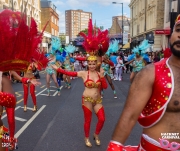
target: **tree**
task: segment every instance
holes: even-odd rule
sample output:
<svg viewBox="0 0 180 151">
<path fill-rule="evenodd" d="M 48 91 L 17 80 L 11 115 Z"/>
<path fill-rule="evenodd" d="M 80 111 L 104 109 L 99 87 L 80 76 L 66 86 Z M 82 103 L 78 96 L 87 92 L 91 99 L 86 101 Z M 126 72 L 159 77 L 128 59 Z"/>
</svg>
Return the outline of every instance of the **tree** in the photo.
<svg viewBox="0 0 180 151">
<path fill-rule="evenodd" d="M 88 32 L 88 29 L 86 27 L 84 30 L 80 31 L 78 35 L 77 36 L 77 37 L 80 36 L 80 32 L 82 32 L 86 34 L 87 36 Z"/>
</svg>

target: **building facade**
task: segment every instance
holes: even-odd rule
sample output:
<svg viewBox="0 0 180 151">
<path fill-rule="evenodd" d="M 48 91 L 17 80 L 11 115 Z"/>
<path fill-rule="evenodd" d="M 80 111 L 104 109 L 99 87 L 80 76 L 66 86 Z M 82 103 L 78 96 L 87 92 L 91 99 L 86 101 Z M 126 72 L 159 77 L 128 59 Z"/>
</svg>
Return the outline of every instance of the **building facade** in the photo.
<svg viewBox="0 0 180 151">
<path fill-rule="evenodd" d="M 163 49 L 170 47 L 169 43 L 170 35 L 170 34 L 172 30 L 171 28 L 172 28 L 170 23 L 171 19 L 171 17 L 170 13 L 174 13 L 171 15 L 173 16 L 172 21 L 175 20 L 176 17 L 179 13 L 180 15 L 180 0 L 165 0 L 165 6 L 164 21 L 164 31 L 161 31 L 158 33 L 163 35 Z"/>
<path fill-rule="evenodd" d="M 84 29 L 88 28 L 88 25 L 89 19 L 92 19 L 92 13 L 90 12 L 85 12 L 82 10 L 66 10 L 65 13 L 65 19 L 66 35 L 70 36 L 69 37 L 71 42 L 72 41 L 76 38 L 80 31 L 84 30 Z"/>
<path fill-rule="evenodd" d="M 163 30 L 164 30 L 164 15 L 165 1 L 163 0 L 131 0 L 129 5 L 131 12 L 131 23 L 130 21 L 131 26 L 130 31 L 131 29 L 131 46 L 133 47 L 139 45 L 142 40 L 147 39 L 152 46 L 153 47 L 151 47 L 153 51 L 158 51 L 162 50 L 162 35 L 158 34 L 156 34 L 156 31 Z"/>
<path fill-rule="evenodd" d="M 54 37 L 59 37 L 59 13 L 58 15 L 56 7 L 51 1 L 45 0 L 41 0 L 41 18 L 42 18 L 41 22 L 41 26 L 42 30 L 45 26 L 47 24 L 47 26 L 46 26 L 43 39 L 42 44 L 44 51 L 48 52 L 50 48 L 51 38 Z M 47 23 L 48 22 L 48 25 Z"/>
<path fill-rule="evenodd" d="M 123 25 L 123 42 L 124 40 L 123 44 L 125 44 L 129 41 L 127 40 L 129 39 L 125 40 L 125 37 L 130 38 L 129 35 L 130 37 L 130 18 L 126 16 L 113 16 L 112 19 L 112 25 L 109 31 L 109 35 L 111 39 L 115 39 L 114 38 L 120 41 L 118 42 L 121 43 L 122 43 L 122 27 Z M 123 24 L 122 25 L 122 20 L 123 20 Z"/>
<path fill-rule="evenodd" d="M 25 4 L 27 3 L 27 0 L 0 0 L 0 10 L 5 9 L 12 9 L 16 11 L 21 11 L 22 7 L 24 11 L 26 5 L 26 13 L 28 18 L 27 21 L 28 19 L 28 24 L 30 24 L 29 19 L 31 17 L 33 17 L 35 20 L 37 24 L 39 32 L 41 29 L 41 13 L 40 0 L 29 0 L 28 3 L 29 4 Z"/>
</svg>

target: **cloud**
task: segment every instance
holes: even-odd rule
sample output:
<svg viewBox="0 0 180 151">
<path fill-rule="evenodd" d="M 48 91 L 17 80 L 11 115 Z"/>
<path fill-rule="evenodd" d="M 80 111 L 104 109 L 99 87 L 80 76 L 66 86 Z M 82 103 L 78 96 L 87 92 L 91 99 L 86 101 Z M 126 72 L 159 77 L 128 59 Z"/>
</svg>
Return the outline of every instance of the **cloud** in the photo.
<svg viewBox="0 0 180 151">
<path fill-rule="evenodd" d="M 60 6 L 65 5 L 65 3 L 61 1 L 57 0 L 59 1 L 53 1 L 53 2 L 56 6 Z"/>
</svg>

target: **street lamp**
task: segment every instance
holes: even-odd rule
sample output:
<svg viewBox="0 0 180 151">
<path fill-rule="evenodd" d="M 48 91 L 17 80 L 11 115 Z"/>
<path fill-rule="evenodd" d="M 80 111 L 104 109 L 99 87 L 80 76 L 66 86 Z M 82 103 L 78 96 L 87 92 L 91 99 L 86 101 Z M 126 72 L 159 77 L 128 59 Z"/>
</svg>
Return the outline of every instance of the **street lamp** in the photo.
<svg viewBox="0 0 180 151">
<path fill-rule="evenodd" d="M 112 2 L 112 4 L 122 4 L 122 47 L 123 45 L 123 35 L 124 31 L 123 18 L 123 3 Z"/>
</svg>

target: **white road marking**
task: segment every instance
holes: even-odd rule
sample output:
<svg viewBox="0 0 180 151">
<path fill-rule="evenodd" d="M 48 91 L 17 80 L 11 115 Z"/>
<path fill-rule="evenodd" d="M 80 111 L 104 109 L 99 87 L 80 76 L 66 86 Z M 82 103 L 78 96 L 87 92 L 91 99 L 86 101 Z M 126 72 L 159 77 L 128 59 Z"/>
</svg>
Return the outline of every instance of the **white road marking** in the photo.
<svg viewBox="0 0 180 151">
<path fill-rule="evenodd" d="M 37 94 L 35 95 L 37 96 L 41 94 L 43 92 L 47 90 L 47 88 L 46 88 Z"/>
<path fill-rule="evenodd" d="M 17 138 L 21 135 L 24 131 L 33 121 L 40 113 L 41 111 L 42 113 L 42 111 L 46 106 L 47 105 L 43 105 L 31 118 L 32 119 L 30 119 L 25 123 L 27 124 L 23 124 L 25 125 L 16 133 L 14 137 Z"/>
<path fill-rule="evenodd" d="M 15 119 L 22 122 L 27 121 L 26 119 L 20 118 L 15 116 Z"/>
</svg>

